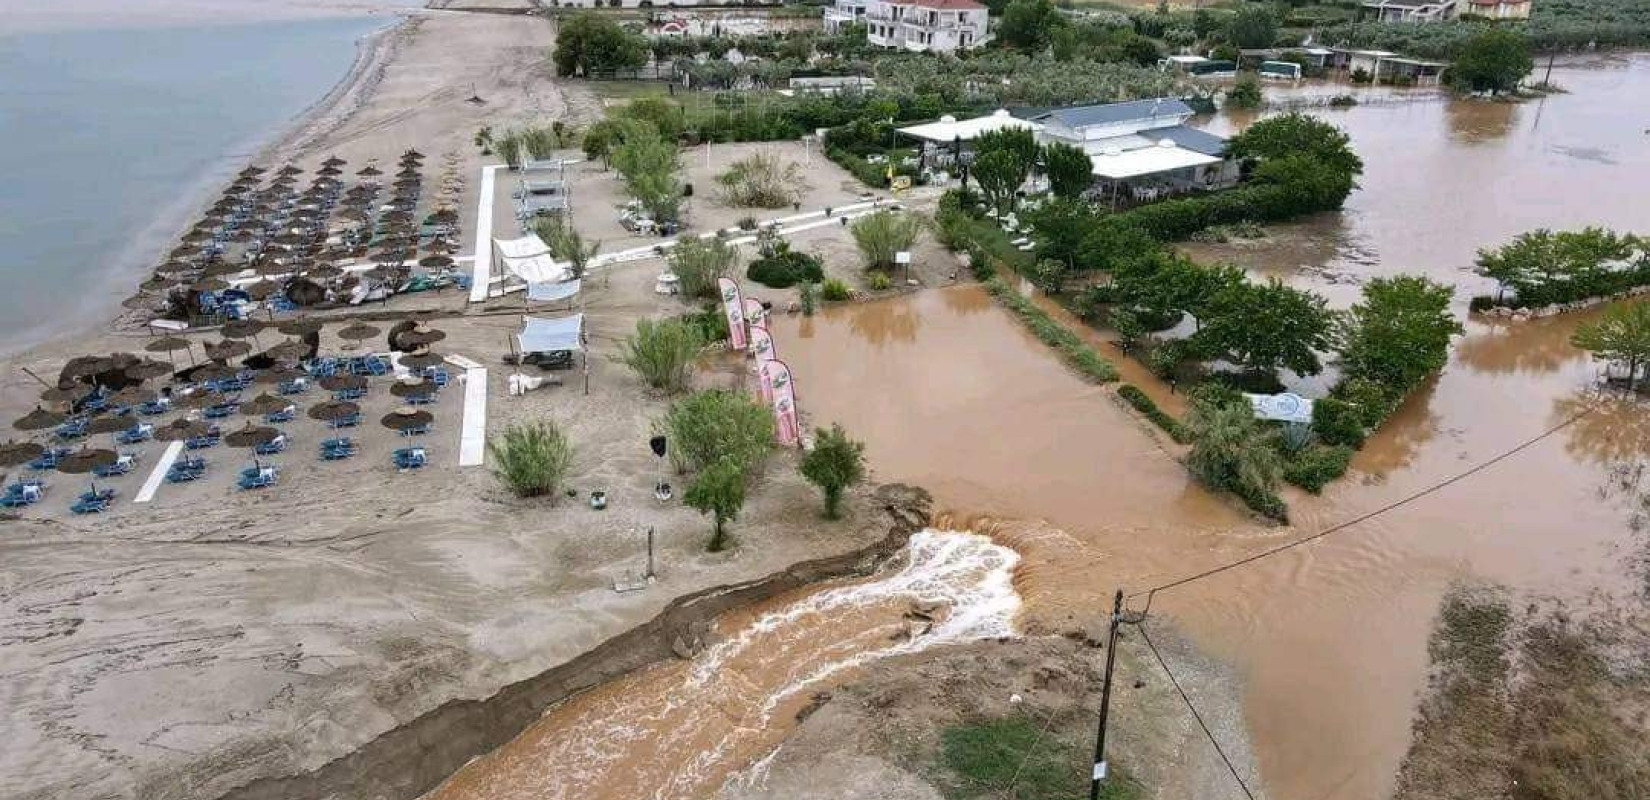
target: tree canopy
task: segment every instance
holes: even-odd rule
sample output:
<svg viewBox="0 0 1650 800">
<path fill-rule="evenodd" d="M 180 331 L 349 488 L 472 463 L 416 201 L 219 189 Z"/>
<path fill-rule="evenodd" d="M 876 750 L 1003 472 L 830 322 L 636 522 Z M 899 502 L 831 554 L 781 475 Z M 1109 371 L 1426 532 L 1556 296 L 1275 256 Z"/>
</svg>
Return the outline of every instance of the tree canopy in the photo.
<svg viewBox="0 0 1650 800">
<path fill-rule="evenodd" d="M 1523 33 L 1509 28 L 1493 27 L 1474 35 L 1463 44 L 1447 72 L 1448 81 L 1459 89 L 1497 93 L 1511 90 L 1533 70 L 1534 64 L 1529 41 Z"/>
<path fill-rule="evenodd" d="M 844 489 L 861 481 L 864 476 L 863 443 L 851 440 L 840 424 L 835 424 L 829 429 L 816 429 L 813 449 L 804 455 L 800 467 L 803 476 L 820 488 L 824 495 L 826 519 L 836 519 L 839 515 L 840 500 Z"/>
<path fill-rule="evenodd" d="M 1207 302 L 1201 328 L 1192 338 L 1195 348 L 1211 357 L 1223 358 L 1254 371 L 1273 372 L 1282 367 L 1303 375 L 1315 374 L 1322 369 L 1317 353 L 1329 347 L 1332 316 L 1327 309 L 1324 298 L 1286 286 L 1274 278 L 1263 284 L 1244 282 L 1225 285 Z"/>
<path fill-rule="evenodd" d="M 640 34 L 625 29 L 611 18 L 591 12 L 583 12 L 561 20 L 553 57 L 558 75 L 563 76 L 638 67 L 646 63 L 649 51 L 646 39 Z"/>
<path fill-rule="evenodd" d="M 1572 343 L 1606 361 L 1623 364 L 1627 369 L 1627 379 L 1630 386 L 1637 389 L 1640 382 L 1640 372 L 1650 364 L 1650 301 L 1637 301 L 1616 306 L 1605 311 L 1597 321 L 1582 324 L 1573 335 Z"/>
<path fill-rule="evenodd" d="M 1276 17 L 1263 5 L 1248 5 L 1238 11 L 1229 21 L 1225 30 L 1225 37 L 1229 43 L 1239 48 L 1268 48 L 1276 43 L 1278 30 Z"/>
<path fill-rule="evenodd" d="M 1064 23 L 1064 18 L 1051 0 L 1011 0 L 1004 9 L 1001 20 L 997 25 L 997 37 L 1003 44 L 1025 50 L 1042 50 L 1049 45 L 1053 32 Z"/>
<path fill-rule="evenodd" d="M 1363 163 L 1352 149 L 1349 136 L 1334 125 L 1300 112 L 1289 112 L 1258 121 L 1230 141 L 1228 152 L 1234 157 L 1264 161 L 1298 155 L 1312 156 L 1331 167 L 1350 176 L 1362 175 Z"/>
<path fill-rule="evenodd" d="M 1363 289 L 1363 302 L 1353 306 L 1341 320 L 1341 356 L 1345 376 L 1367 379 L 1406 390 L 1446 365 L 1450 339 L 1464 330 L 1449 311 L 1451 288 L 1417 276 L 1401 275 L 1397 277 L 1372 279 Z"/>
<path fill-rule="evenodd" d="M 1043 168 L 1048 177 L 1052 193 L 1059 198 L 1074 199 L 1079 197 L 1094 184 L 1093 161 L 1082 149 L 1065 143 L 1053 142 L 1043 147 Z"/>
</svg>

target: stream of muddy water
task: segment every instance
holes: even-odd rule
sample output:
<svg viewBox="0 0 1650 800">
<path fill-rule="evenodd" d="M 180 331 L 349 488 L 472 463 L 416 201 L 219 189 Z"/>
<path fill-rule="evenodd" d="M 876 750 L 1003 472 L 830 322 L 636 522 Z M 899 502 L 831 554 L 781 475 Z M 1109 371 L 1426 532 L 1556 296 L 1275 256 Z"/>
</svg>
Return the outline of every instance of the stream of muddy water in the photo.
<svg viewBox="0 0 1650 800">
<path fill-rule="evenodd" d="M 1439 599 L 1453 581 L 1483 580 L 1585 606 L 1633 591 L 1624 563 L 1643 545 L 1619 475 L 1650 457 L 1650 415 L 1642 405 L 1596 395 L 1597 365 L 1567 342 L 1586 314 L 1529 322 L 1468 321 L 1443 374 L 1417 391 L 1354 460 L 1352 473 L 1317 497 L 1290 492 L 1293 527 L 1265 528 L 1192 482 L 1181 465 L 1106 388 L 1083 383 L 977 287 L 964 285 L 773 321 L 779 352 L 792 367 L 810 424 L 842 423 L 864 441 L 877 479 L 922 485 L 964 526 L 996 537 L 924 532 L 899 564 L 875 578 L 809 590 L 720 622 L 720 640 L 693 660 L 663 664 L 570 699 L 506 747 L 464 768 L 430 798 L 701 798 L 778 745 L 814 692 L 871 659 L 1010 632 L 1016 620 L 1030 632 L 1062 632 L 1102 617 L 1116 588 L 1136 592 L 1346 521 L 1442 482 L 1533 438 L 1536 443 L 1466 479 L 1319 542 L 1157 596 L 1152 612 L 1176 620 L 1205 650 L 1236 665 L 1246 678 L 1244 713 L 1267 793 L 1275 800 L 1376 800 L 1389 794 L 1427 671 L 1426 642 Z M 1415 271 L 1457 286 L 1460 317 L 1469 296 L 1488 287 L 1470 272 L 1475 251 L 1532 228 L 1595 225 L 1645 231 L 1650 182 L 1650 55 L 1602 57 L 1558 68 L 1552 78 L 1569 92 L 1521 104 L 1452 100 L 1434 91 L 1370 91 L 1355 109 L 1317 112 L 1347 129 L 1367 168 L 1343 213 L 1279 227 L 1258 243 L 1187 248 L 1199 260 L 1227 260 L 1317 291 L 1345 307 L 1369 277 Z M 1125 377 L 1175 410 L 1181 398 L 1125 362 Z M 945 607 L 931 625 L 907 617 L 914 599 Z M 1202 123 L 1213 130 L 1237 130 L 1253 119 L 1221 116 Z M 1269 91 L 1275 101 L 1323 94 L 1320 88 Z M 1578 421 L 1546 436 L 1556 424 L 1590 408 Z"/>
</svg>

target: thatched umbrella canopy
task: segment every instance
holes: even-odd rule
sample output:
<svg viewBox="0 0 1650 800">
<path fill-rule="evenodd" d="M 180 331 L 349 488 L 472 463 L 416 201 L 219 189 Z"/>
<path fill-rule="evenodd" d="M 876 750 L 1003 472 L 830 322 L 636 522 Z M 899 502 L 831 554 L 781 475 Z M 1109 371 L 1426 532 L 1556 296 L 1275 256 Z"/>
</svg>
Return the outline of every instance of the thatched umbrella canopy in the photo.
<svg viewBox="0 0 1650 800">
<path fill-rule="evenodd" d="M 165 442 L 180 441 L 207 435 L 210 431 L 210 426 L 204 421 L 187 419 L 180 417 L 167 424 L 156 426 L 153 435 L 156 440 Z"/>
<path fill-rule="evenodd" d="M 457 222 L 458 218 L 457 212 L 448 206 L 437 210 L 430 215 L 430 221 L 437 223 L 452 223 Z"/>
<path fill-rule="evenodd" d="M 323 265 L 308 270 L 304 273 L 305 277 L 315 280 L 323 281 L 335 279 L 343 275 L 343 270 L 337 267 L 329 265 Z"/>
<path fill-rule="evenodd" d="M 281 284 L 265 279 L 247 286 L 245 290 L 250 298 L 254 300 L 264 300 L 278 293 L 281 288 Z"/>
<path fill-rule="evenodd" d="M 265 351 L 270 358 L 282 361 L 296 361 L 307 355 L 309 347 L 302 342 L 293 339 L 289 339 L 281 343 L 275 345 Z"/>
<path fill-rule="evenodd" d="M 121 371 L 131 378 L 138 380 L 147 380 L 172 374 L 176 369 L 170 364 L 150 359 L 146 359 L 135 364 L 124 367 Z"/>
<path fill-rule="evenodd" d="M 7 440 L 4 444 L 0 444 L 0 466 L 10 467 L 27 463 L 41 456 L 45 451 L 45 447 L 37 443 L 25 441 L 21 442 Z"/>
<path fill-rule="evenodd" d="M 249 354 L 253 346 L 243 341 L 225 340 L 215 343 L 207 343 L 202 346 L 207 358 L 216 361 L 226 361 Z"/>
<path fill-rule="evenodd" d="M 315 405 L 309 408 L 307 413 L 310 418 L 321 421 L 329 422 L 348 417 L 360 412 L 360 407 L 355 403 L 344 401 L 330 400 Z"/>
<path fill-rule="evenodd" d="M 322 323 L 312 318 L 305 318 L 301 317 L 281 321 L 275 325 L 276 330 L 284 335 L 300 337 L 319 332 L 322 327 Z"/>
<path fill-rule="evenodd" d="M 229 283 L 216 276 L 210 276 L 202 279 L 190 285 L 190 290 L 197 292 L 216 292 L 225 290 L 229 288 Z"/>
<path fill-rule="evenodd" d="M 335 176 L 341 174 L 342 170 L 332 166 L 325 166 L 316 171 L 318 175 L 327 176 Z"/>
<path fill-rule="evenodd" d="M 319 381 L 322 388 L 328 391 L 338 391 L 363 389 L 367 387 L 367 379 L 362 376 L 347 374 L 338 374 L 324 377 Z"/>
<path fill-rule="evenodd" d="M 266 327 L 265 323 L 252 319 L 239 319 L 226 322 L 221 329 L 221 334 L 227 338 L 236 339 L 253 338 Z"/>
<path fill-rule="evenodd" d="M 278 384 L 304 377 L 309 374 L 302 369 L 285 365 L 278 365 L 259 371 L 254 378 L 255 382 Z"/>
<path fill-rule="evenodd" d="M 173 359 L 171 353 L 178 350 L 183 350 L 189 353 L 191 364 L 194 363 L 191 340 L 175 336 L 163 336 L 151 340 L 145 344 L 144 348 L 147 352 L 160 353 L 166 353 L 169 360 Z M 176 362 L 172 362 L 174 367 Z"/>
<path fill-rule="evenodd" d="M 334 154 L 323 160 L 321 164 L 326 167 L 335 167 L 347 164 L 346 160 Z"/>
<path fill-rule="evenodd" d="M 121 389 L 111 395 L 108 401 L 111 406 L 133 406 L 153 402 L 158 394 L 153 390 L 136 385 L 132 385 Z M 126 419 L 127 427 L 130 427 L 130 421 Z"/>
<path fill-rule="evenodd" d="M 381 424 L 393 430 L 402 431 L 430 424 L 433 420 L 433 415 L 429 412 L 410 407 L 400 407 L 381 418 Z"/>
<path fill-rule="evenodd" d="M 241 170 L 238 175 L 242 177 L 255 177 L 263 174 L 268 170 L 254 165 L 253 166 L 249 166 Z"/>
<path fill-rule="evenodd" d="M 210 232 L 199 229 L 193 229 L 181 237 L 180 241 L 186 245 L 198 246 L 206 243 L 212 240 L 213 236 Z"/>
<path fill-rule="evenodd" d="M 431 380 L 414 378 L 398 380 L 392 385 L 390 390 L 392 395 L 403 398 L 422 397 L 428 396 L 436 392 L 438 388 Z"/>
<path fill-rule="evenodd" d="M 66 362 L 60 374 L 66 378 L 75 378 L 91 376 L 112 370 L 115 366 L 113 359 L 109 357 L 93 356 L 77 356 Z"/>
<path fill-rule="evenodd" d="M 257 417 L 282 411 L 294 405 L 292 401 L 286 398 L 265 392 L 260 394 L 252 400 L 242 403 L 239 410 L 243 415 Z"/>
<path fill-rule="evenodd" d="M 356 172 L 357 176 L 368 178 L 380 176 L 384 173 L 375 166 L 369 165 Z"/>
<path fill-rule="evenodd" d="M 409 369 L 420 370 L 439 365 L 444 362 L 444 357 L 436 353 L 430 352 L 428 349 L 402 355 L 399 359 L 401 364 Z"/>
<path fill-rule="evenodd" d="M 56 470 L 68 474 L 90 474 L 96 469 L 114 464 L 119 456 L 114 450 L 83 448 L 57 460 Z M 95 481 L 91 481 L 91 488 L 94 494 L 97 492 Z"/>
<path fill-rule="evenodd" d="M 141 292 L 153 294 L 158 293 L 162 293 L 176 285 L 176 281 L 157 276 L 145 280 L 138 285 Z"/>
<path fill-rule="evenodd" d="M 227 399 L 221 392 L 198 390 L 193 392 L 174 396 L 173 401 L 174 405 L 186 409 L 202 409 L 222 404 Z"/>
<path fill-rule="evenodd" d="M 413 347 L 426 346 L 444 340 L 447 336 L 444 331 L 429 326 L 422 322 L 417 322 L 412 329 L 401 333 L 397 337 L 397 344 L 404 347 Z"/>
<path fill-rule="evenodd" d="M 429 268 L 442 268 L 452 266 L 455 262 L 451 257 L 444 255 L 431 255 L 420 259 L 418 262 L 419 266 Z"/>
<path fill-rule="evenodd" d="M 87 396 L 93 391 L 92 387 L 81 383 L 73 383 L 66 385 L 61 385 L 43 390 L 40 394 L 40 400 L 49 403 L 65 403 L 72 404 Z"/>
<path fill-rule="evenodd" d="M 216 381 L 226 380 L 234 377 L 238 374 L 238 370 L 218 360 L 195 369 L 192 373 L 192 379 L 197 382 Z M 245 343 L 235 343 L 243 346 Z"/>
<path fill-rule="evenodd" d="M 63 422 L 65 418 L 62 414 L 47 410 L 40 406 L 36 406 L 34 410 L 23 416 L 13 421 L 12 427 L 18 430 L 30 431 L 43 430 L 55 427 Z"/>
<path fill-rule="evenodd" d="M 286 164 L 277 171 L 277 176 L 294 176 L 303 173 L 304 170 L 292 164 Z"/>
<path fill-rule="evenodd" d="M 364 340 L 380 334 L 381 330 L 374 326 L 363 323 L 355 323 L 338 330 L 336 334 L 342 338 L 357 341 Z"/>
</svg>

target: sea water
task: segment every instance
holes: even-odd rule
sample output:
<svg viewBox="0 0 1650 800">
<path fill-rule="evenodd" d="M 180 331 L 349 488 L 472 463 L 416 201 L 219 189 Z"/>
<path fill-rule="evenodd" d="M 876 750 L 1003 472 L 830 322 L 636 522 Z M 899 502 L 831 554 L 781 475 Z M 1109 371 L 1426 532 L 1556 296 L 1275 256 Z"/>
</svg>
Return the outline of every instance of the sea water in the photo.
<svg viewBox="0 0 1650 800">
<path fill-rule="evenodd" d="M 119 23 L 119 27 L 87 28 L 84 19 L 65 29 L 0 26 L 0 285 L 0 354 L 109 318 L 188 223 L 200 204 L 247 159 L 347 74 L 361 37 L 394 21 L 387 16 L 354 16 L 223 23 L 206 19 L 199 25 Z"/>
</svg>

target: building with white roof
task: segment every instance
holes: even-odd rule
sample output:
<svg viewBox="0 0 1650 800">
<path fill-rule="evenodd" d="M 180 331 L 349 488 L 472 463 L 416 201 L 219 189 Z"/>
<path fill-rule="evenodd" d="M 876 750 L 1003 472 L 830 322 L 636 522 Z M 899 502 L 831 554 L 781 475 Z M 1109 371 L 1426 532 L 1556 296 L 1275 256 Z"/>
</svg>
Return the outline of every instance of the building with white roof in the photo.
<svg viewBox="0 0 1650 800">
<path fill-rule="evenodd" d="M 867 26 L 867 41 L 874 46 L 898 48 L 914 52 L 933 52 L 948 53 L 980 47 L 990 40 L 987 6 L 973 0 L 837 0 L 838 4 L 826 12 L 827 30 L 835 30 L 850 21 L 863 21 Z"/>
</svg>

